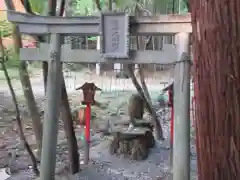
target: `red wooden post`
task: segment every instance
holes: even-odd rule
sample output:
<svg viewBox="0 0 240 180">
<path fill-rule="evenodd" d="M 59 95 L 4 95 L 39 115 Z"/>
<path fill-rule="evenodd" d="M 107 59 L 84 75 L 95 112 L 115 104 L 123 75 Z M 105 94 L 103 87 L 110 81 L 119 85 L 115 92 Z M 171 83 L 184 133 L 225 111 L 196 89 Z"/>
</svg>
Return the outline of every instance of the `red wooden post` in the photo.
<svg viewBox="0 0 240 180">
<path fill-rule="evenodd" d="M 170 128 L 170 140 L 171 146 L 173 145 L 173 141 L 174 133 L 173 135 L 174 131 L 174 109 L 175 108 L 171 107 L 171 113 Z"/>
<path fill-rule="evenodd" d="M 170 127 L 170 141 L 172 147 L 173 144 L 173 138 L 174 128 L 173 130 L 174 126 L 174 114 L 173 99 L 173 90 L 171 87 L 168 91 L 169 97 L 169 104 L 171 112 Z"/>
<path fill-rule="evenodd" d="M 87 165 L 89 161 L 90 149 L 90 128 L 91 112 L 91 105 L 90 103 L 86 103 L 85 114 L 85 145 L 84 160 L 84 164 Z"/>
<path fill-rule="evenodd" d="M 169 101 L 169 106 L 171 111 L 170 128 L 170 164 L 172 167 L 173 153 L 173 147 L 174 131 L 174 109 L 173 102 L 174 104 L 173 99 L 173 84 L 171 84 L 168 89 Z"/>
<path fill-rule="evenodd" d="M 89 103 L 86 104 L 85 115 L 85 121 L 86 121 L 85 123 L 86 127 L 85 132 L 85 136 L 87 143 L 90 143 L 90 127 L 91 113 L 91 104 Z"/>
</svg>

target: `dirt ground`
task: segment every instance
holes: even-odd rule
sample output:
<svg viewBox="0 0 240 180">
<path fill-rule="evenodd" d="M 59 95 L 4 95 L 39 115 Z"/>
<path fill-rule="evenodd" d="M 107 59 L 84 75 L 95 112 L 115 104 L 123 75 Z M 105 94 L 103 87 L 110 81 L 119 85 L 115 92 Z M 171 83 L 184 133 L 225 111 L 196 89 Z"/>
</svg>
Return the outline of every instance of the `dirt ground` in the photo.
<svg viewBox="0 0 240 180">
<path fill-rule="evenodd" d="M 82 165 L 82 172 L 76 175 L 71 179 L 88 179 L 93 180 L 97 178 L 101 180 L 112 179 L 150 179 L 171 179 L 171 169 L 169 166 L 169 145 L 168 141 L 169 129 L 168 119 L 163 123 L 164 133 L 167 138 L 166 142 L 157 142 L 157 147 L 153 149 L 150 156 L 146 161 L 140 162 L 129 162 L 128 160 L 110 156 L 108 152 L 108 138 L 102 138 L 99 133 L 94 133 L 94 129 L 93 127 L 92 137 L 91 160 L 90 165 L 86 168 Z M 21 145 L 17 130 L 15 119 L 15 113 L 10 94 L 9 94 L 7 86 L 1 81 L 0 94 L 0 169 L 10 167 L 13 175 L 9 180 L 21 180 L 33 179 L 33 174 L 31 170 L 31 162 L 26 152 Z M 128 98 L 132 93 L 132 91 L 122 91 L 118 92 L 116 90 L 112 92 L 105 91 L 96 95 L 96 99 L 106 107 L 102 109 L 96 107 L 92 109 L 96 116 L 93 120 L 93 123 L 98 124 L 104 123 L 108 120 L 119 120 L 128 118 L 126 109 Z M 31 122 L 22 93 L 21 86 L 18 80 L 14 80 L 14 84 L 20 105 L 23 124 L 26 137 L 32 148 L 35 149 L 36 145 L 34 141 L 33 133 L 31 127 Z M 67 171 L 67 145 L 61 120 L 59 122 L 59 131 L 57 151 L 57 170 L 60 174 Z M 40 110 L 44 108 L 44 98 L 41 74 L 32 78 L 31 81 L 38 105 Z M 80 93 L 75 91 L 72 87 L 68 87 L 69 99 L 72 109 L 79 109 Z M 196 173 L 196 163 L 194 141 L 192 141 L 192 179 L 195 179 Z M 82 132 L 78 125 L 75 129 L 78 142 L 81 161 L 83 157 L 82 145 L 80 138 Z M 11 163 L 10 161 L 9 152 L 13 152 L 16 154 L 16 158 Z M 80 84 L 89 78 L 83 78 L 81 74 L 81 80 L 75 83 Z M 102 88 L 105 85 L 98 85 Z M 103 84 L 107 85 L 104 81 Z"/>
</svg>

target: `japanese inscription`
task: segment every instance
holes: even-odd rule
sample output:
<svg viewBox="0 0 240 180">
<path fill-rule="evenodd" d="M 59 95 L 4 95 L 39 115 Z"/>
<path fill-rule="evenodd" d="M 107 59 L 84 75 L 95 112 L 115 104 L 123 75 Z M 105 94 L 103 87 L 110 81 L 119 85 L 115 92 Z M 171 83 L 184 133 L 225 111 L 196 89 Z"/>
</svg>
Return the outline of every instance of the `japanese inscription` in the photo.
<svg viewBox="0 0 240 180">
<path fill-rule="evenodd" d="M 102 38 L 101 45 L 102 55 L 106 58 L 128 58 L 128 52 L 129 54 L 128 45 L 129 41 L 128 40 L 128 16 L 124 13 L 103 13 L 101 19 L 101 26 Z"/>
<path fill-rule="evenodd" d="M 110 23 L 111 30 L 112 32 L 111 31 L 112 44 L 111 51 L 113 52 L 117 52 L 119 48 L 120 32 L 119 34 L 118 28 L 119 30 L 119 25 L 117 20 L 111 20 Z"/>
</svg>

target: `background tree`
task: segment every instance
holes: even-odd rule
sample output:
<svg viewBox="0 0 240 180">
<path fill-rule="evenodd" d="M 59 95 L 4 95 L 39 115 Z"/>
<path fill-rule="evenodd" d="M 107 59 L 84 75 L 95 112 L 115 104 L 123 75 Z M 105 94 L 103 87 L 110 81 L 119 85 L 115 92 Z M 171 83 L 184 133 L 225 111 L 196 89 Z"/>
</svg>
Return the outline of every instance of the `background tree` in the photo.
<svg viewBox="0 0 240 180">
<path fill-rule="evenodd" d="M 240 77 L 240 32 L 240 23 L 239 19 L 240 15 L 240 2 L 237 0 L 228 1 L 200 0 L 190 0 L 190 7 L 192 18 L 193 33 L 194 73 L 196 104 L 196 124 L 197 142 L 198 174 L 198 180 L 224 180 L 228 179 L 235 180 L 240 179 L 240 138 L 239 134 L 240 130 L 240 95 L 239 91 Z"/>
<path fill-rule="evenodd" d="M 5 64 L 8 58 L 5 52 L 4 46 L 3 45 L 1 35 L 0 37 L 0 55 L 1 53 L 0 60 L 1 66 L 3 71 L 10 91 L 15 108 L 16 114 L 16 121 L 20 138 L 29 155 L 33 165 L 33 169 L 36 175 L 38 176 L 40 172 L 39 172 L 37 164 L 37 160 L 33 152 L 24 135 L 23 127 L 22 125 L 20 113 L 19 106 L 16 95 L 15 91 L 14 91 L 10 76 L 9 76 L 7 68 Z"/>
<path fill-rule="evenodd" d="M 128 65 L 128 69 L 131 75 L 132 81 L 136 88 L 139 94 L 144 98 L 146 105 L 146 107 L 148 111 L 152 117 L 152 119 L 155 125 L 156 131 L 156 138 L 159 139 L 164 140 L 162 127 L 157 117 L 156 111 L 155 111 L 153 107 L 152 102 L 147 86 L 145 82 L 144 69 L 144 65 L 140 65 L 139 68 L 140 81 L 141 85 L 138 82 L 133 72 L 133 67 L 132 65 Z M 147 43 L 145 43 L 145 37 L 137 37 L 136 41 L 137 45 L 137 49 L 140 49 L 145 50 L 148 42 L 153 40 L 153 38 L 151 37 L 149 38 Z M 139 0 L 138 0 L 135 6 L 135 16 L 144 16 L 144 14 L 147 10 L 140 8 L 145 5 L 140 3 L 142 2 Z M 150 14 L 148 15 L 152 15 L 152 13 L 147 12 Z M 155 41 L 151 42 L 151 43 L 155 43 L 157 41 L 153 42 Z M 158 9 L 155 9 L 155 11 L 158 11 Z M 155 5 L 157 5 L 156 2 Z M 161 39 L 156 39 L 159 40 Z"/>
<path fill-rule="evenodd" d="M 40 114 L 38 110 L 36 101 L 33 92 L 28 72 L 27 67 L 27 65 L 25 61 L 20 61 L 19 64 L 19 74 L 22 87 L 26 101 L 29 112 L 32 119 L 32 125 L 33 131 L 35 135 L 36 142 L 38 150 L 38 154 L 39 156 L 41 151 L 42 135 L 42 128 Z M 15 58 L 19 60 L 19 51 L 22 46 L 21 36 L 19 32 L 17 25 L 13 25 L 13 29 L 12 36 L 14 42 L 14 46 Z M 5 0 L 5 3 L 8 10 L 15 10 L 14 3 L 10 0 Z"/>
</svg>

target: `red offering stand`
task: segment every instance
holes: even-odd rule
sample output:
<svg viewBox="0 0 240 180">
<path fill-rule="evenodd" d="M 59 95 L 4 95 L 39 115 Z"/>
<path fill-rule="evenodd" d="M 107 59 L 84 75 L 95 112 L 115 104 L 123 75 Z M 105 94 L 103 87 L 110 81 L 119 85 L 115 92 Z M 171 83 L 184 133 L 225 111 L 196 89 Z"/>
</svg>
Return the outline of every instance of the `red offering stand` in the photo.
<svg viewBox="0 0 240 180">
<path fill-rule="evenodd" d="M 76 90 L 80 90 L 80 88 L 83 92 L 83 99 L 82 104 L 86 105 L 85 112 L 85 147 L 84 164 L 88 164 L 89 160 L 89 156 L 90 140 L 90 130 L 91 112 L 91 105 L 94 105 L 95 103 L 95 95 L 96 91 L 100 91 L 101 89 L 97 87 L 94 83 L 89 83 L 85 82 L 81 87 L 76 88 Z"/>
</svg>

